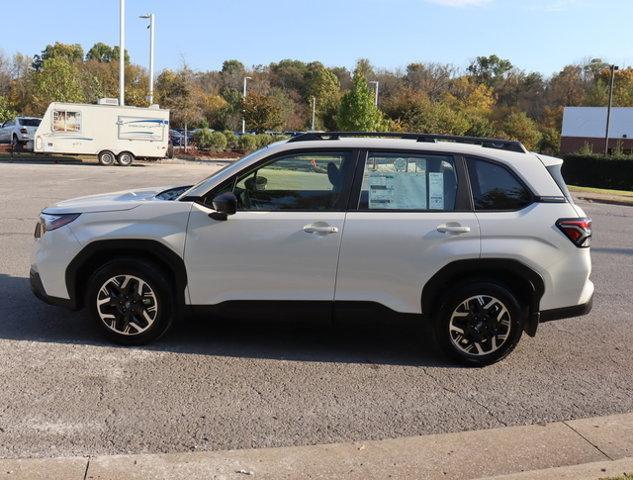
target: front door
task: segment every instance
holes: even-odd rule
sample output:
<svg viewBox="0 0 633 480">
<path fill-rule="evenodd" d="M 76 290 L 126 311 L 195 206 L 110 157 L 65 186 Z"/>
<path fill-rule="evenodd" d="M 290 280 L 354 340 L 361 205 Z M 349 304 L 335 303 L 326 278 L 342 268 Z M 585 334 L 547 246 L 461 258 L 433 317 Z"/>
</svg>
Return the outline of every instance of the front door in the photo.
<svg viewBox="0 0 633 480">
<path fill-rule="evenodd" d="M 341 247 L 335 298 L 337 302 L 368 302 L 380 304 L 400 313 L 421 313 L 421 296 L 424 285 L 442 267 L 454 260 L 480 258 L 480 238 L 478 221 L 472 210 L 462 158 L 449 154 L 431 154 L 401 151 L 370 151 L 364 155 L 366 162 L 359 162 L 354 198 L 356 205 L 350 205 Z"/>
<path fill-rule="evenodd" d="M 283 155 L 264 162 L 232 179 L 211 195 L 230 190 L 238 196 L 238 211 L 224 222 L 208 217 L 212 210 L 205 205 L 194 204 L 188 225 L 185 256 L 191 305 L 215 305 L 230 301 L 306 300 L 331 302 L 333 298 L 339 248 L 344 228 L 345 210 L 348 201 L 354 158 L 351 151 L 310 152 L 306 151 Z"/>
</svg>

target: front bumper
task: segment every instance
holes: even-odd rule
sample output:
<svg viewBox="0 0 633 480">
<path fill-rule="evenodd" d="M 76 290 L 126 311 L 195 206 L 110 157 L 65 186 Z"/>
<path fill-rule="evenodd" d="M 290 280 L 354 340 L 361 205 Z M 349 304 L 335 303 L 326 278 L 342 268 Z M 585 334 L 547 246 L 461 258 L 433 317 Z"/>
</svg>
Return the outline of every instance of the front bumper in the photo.
<svg viewBox="0 0 633 480">
<path fill-rule="evenodd" d="M 30 271 L 30 283 L 32 291 L 37 298 L 50 305 L 61 306 L 72 310 L 76 310 L 75 302 L 71 299 L 65 299 L 48 295 L 45 290 L 38 272 L 32 269 Z"/>
</svg>

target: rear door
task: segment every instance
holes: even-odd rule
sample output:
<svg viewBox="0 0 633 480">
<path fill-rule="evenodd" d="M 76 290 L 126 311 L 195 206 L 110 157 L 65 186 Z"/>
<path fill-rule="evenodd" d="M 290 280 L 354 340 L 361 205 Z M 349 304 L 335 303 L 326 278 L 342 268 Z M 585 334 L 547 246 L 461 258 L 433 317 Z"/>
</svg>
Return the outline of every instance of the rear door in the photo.
<svg viewBox="0 0 633 480">
<path fill-rule="evenodd" d="M 454 260 L 480 257 L 480 238 L 478 221 L 472 209 L 463 158 L 455 155 L 404 151 L 375 150 L 362 152 L 355 176 L 353 202 L 347 215 L 341 248 L 335 295 L 335 301 L 376 302 L 395 311 L 405 313 L 421 313 L 421 295 L 424 284 L 441 268 Z"/>
</svg>

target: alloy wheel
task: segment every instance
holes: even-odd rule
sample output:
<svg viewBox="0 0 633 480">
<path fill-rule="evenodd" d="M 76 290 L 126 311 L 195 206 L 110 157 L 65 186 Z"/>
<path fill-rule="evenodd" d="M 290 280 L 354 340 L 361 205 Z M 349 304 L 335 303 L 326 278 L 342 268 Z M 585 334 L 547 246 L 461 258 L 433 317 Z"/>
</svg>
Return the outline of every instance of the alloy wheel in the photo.
<svg viewBox="0 0 633 480">
<path fill-rule="evenodd" d="M 468 298 L 458 305 L 453 312 L 449 324 L 450 337 L 454 346 L 461 351 L 469 355 L 488 355 L 500 349 L 510 338 L 511 327 L 512 323 L 510 313 L 507 307 L 501 300 L 489 295 L 477 295 Z"/>
<path fill-rule="evenodd" d="M 158 315 L 158 301 L 155 293 L 148 283 L 136 276 L 130 275 L 117 275 L 107 280 L 100 288 L 96 301 L 98 314 L 105 325 L 114 332 L 124 335 L 138 335 L 149 329 L 156 320 Z"/>
</svg>

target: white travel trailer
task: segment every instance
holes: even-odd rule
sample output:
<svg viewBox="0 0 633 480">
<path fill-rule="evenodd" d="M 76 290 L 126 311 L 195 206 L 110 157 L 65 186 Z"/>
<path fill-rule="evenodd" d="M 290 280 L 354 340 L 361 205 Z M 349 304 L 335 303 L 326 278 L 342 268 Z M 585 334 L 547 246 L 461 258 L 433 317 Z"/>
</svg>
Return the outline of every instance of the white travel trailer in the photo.
<svg viewBox="0 0 633 480">
<path fill-rule="evenodd" d="M 163 158 L 167 155 L 169 136 L 169 111 L 153 106 L 148 108 L 112 105 L 105 102 L 98 104 L 80 104 L 55 102 L 50 104 L 34 136 L 34 152 L 84 155 L 96 155 L 102 165 L 111 165 L 116 162 L 120 165 L 129 166 L 135 158 L 147 158 L 156 159 Z"/>
</svg>

